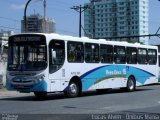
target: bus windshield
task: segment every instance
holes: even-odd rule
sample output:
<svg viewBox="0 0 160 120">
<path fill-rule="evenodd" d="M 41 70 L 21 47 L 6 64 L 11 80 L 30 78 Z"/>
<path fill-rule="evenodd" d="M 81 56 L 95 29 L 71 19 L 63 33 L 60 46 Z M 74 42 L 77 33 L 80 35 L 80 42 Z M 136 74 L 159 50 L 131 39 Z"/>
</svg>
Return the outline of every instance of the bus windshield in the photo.
<svg viewBox="0 0 160 120">
<path fill-rule="evenodd" d="M 47 51 L 46 42 L 44 36 L 40 36 L 36 35 L 32 36 L 22 35 L 24 36 L 20 35 L 22 36 L 16 36 L 10 37 L 9 42 L 8 62 L 8 66 L 7 66 L 9 71 L 35 71 L 44 70 L 47 66 Z"/>
</svg>

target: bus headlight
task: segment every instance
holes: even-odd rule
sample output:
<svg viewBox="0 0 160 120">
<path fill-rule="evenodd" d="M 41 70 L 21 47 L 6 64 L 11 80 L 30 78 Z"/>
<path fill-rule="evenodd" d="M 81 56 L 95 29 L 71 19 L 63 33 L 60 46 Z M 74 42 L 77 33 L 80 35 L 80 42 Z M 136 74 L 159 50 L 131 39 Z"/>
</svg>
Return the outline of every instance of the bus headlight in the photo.
<svg viewBox="0 0 160 120">
<path fill-rule="evenodd" d="M 42 77 L 38 79 L 38 82 L 40 82 L 45 79 Z"/>
<path fill-rule="evenodd" d="M 34 82 L 37 83 L 43 81 L 45 76 L 43 75 L 36 77 Z"/>
</svg>

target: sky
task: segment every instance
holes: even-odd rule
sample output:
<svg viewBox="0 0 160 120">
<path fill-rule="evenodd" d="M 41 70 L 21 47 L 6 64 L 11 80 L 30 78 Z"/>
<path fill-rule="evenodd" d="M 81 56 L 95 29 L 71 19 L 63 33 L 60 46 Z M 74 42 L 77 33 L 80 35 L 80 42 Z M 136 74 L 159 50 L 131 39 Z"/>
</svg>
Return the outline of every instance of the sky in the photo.
<svg viewBox="0 0 160 120">
<path fill-rule="evenodd" d="M 79 35 L 78 30 L 79 32 L 79 13 L 70 8 L 77 5 L 85 5 L 83 4 L 89 2 L 89 0 L 47 0 L 47 17 L 50 18 L 54 19 L 56 23 L 56 32 L 60 34 L 65 34 L 74 36 L 78 36 Z M 21 29 L 21 21 L 24 15 L 24 7 L 28 0 L 0 0 L 1 1 L 0 8 L 0 29 L 8 30 L 12 30 L 16 32 L 16 33 L 20 33 Z M 149 34 L 155 34 L 160 26 L 160 1 L 156 0 L 149 0 Z M 43 15 L 43 0 L 32 0 L 29 5 L 27 11 L 27 15 L 38 13 L 41 15 Z M 154 38 L 150 38 L 150 41 L 154 43 L 155 41 L 159 43 L 160 43 L 160 38 L 158 37 L 152 37 Z M 82 25 L 83 23 L 83 16 L 82 18 Z M 160 30 L 159 33 L 160 35 Z"/>
</svg>

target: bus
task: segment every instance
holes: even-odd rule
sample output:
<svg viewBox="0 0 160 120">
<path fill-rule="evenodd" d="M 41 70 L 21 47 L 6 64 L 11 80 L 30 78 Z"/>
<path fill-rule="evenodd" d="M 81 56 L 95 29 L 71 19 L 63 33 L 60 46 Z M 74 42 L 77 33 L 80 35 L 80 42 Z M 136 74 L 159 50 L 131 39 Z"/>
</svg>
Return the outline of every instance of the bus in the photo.
<svg viewBox="0 0 160 120">
<path fill-rule="evenodd" d="M 15 90 L 21 93 L 28 93 L 33 92 L 35 96 L 41 98 L 45 97 L 47 93 L 62 92 L 68 97 L 76 97 L 82 93 L 83 91 L 94 90 L 100 91 L 101 90 L 119 88 L 124 89 L 128 91 L 134 91 L 137 86 L 141 86 L 158 82 L 158 49 L 156 46 L 144 45 L 137 43 L 133 44 L 125 42 L 108 41 L 104 39 L 90 39 L 86 37 L 81 38 L 56 34 L 34 33 L 28 33 L 14 35 L 9 38 L 8 47 L 9 47 L 8 52 L 7 75 L 6 76 L 6 88 L 9 90 Z"/>
<path fill-rule="evenodd" d="M 158 81 L 160 84 L 160 53 L 158 49 L 158 53 L 159 65 L 159 72 Z"/>
</svg>

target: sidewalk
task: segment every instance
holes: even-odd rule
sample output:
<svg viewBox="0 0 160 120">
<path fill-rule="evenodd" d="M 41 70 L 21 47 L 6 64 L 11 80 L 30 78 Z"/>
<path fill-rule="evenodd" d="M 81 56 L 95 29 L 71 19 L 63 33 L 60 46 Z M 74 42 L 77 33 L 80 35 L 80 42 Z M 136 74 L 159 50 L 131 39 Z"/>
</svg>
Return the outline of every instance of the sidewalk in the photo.
<svg viewBox="0 0 160 120">
<path fill-rule="evenodd" d="M 3 88 L 0 89 L 0 98 L 5 98 L 18 97 L 28 96 L 32 96 L 34 94 L 30 93 L 20 93 L 17 91 L 11 91 L 5 90 L 7 89 L 3 87 Z"/>
</svg>

